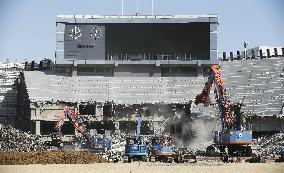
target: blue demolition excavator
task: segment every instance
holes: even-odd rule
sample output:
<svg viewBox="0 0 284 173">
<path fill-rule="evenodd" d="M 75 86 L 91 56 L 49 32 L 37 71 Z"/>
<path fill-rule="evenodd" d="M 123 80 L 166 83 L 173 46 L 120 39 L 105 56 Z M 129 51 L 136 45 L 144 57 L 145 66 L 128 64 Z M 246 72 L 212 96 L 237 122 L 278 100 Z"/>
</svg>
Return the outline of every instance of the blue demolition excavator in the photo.
<svg viewBox="0 0 284 173">
<path fill-rule="evenodd" d="M 142 118 L 140 113 L 136 113 L 136 119 L 135 124 L 136 122 L 136 127 L 135 136 L 133 137 L 127 137 L 126 140 L 125 151 L 124 160 L 127 160 L 129 163 L 135 160 L 147 161 L 148 153 L 147 146 L 144 142 L 140 134 L 140 133 Z"/>
<path fill-rule="evenodd" d="M 195 104 L 203 103 L 205 106 L 210 104 L 210 99 L 209 97 L 211 88 L 214 84 L 214 93 L 216 101 L 218 105 L 220 118 L 222 127 L 221 131 L 215 131 L 214 136 L 214 143 L 212 146 L 208 146 L 207 149 L 208 153 L 215 153 L 216 147 L 222 153 L 226 153 L 226 155 L 231 156 L 251 156 L 252 152 L 250 145 L 253 143 L 252 136 L 252 130 L 243 129 L 243 125 L 240 121 L 241 112 L 236 113 L 232 110 L 233 108 L 229 100 L 228 96 L 224 87 L 224 83 L 219 70 L 219 66 L 215 65 L 211 65 L 208 80 L 205 84 L 205 86 L 201 93 L 196 96 L 195 100 Z"/>
<path fill-rule="evenodd" d="M 169 134 L 165 134 L 160 136 L 155 136 L 151 139 L 150 156 L 150 161 L 154 161 L 154 162 L 158 161 L 171 163 L 174 160 L 175 154 L 172 148 L 173 138 L 173 136 Z"/>
</svg>

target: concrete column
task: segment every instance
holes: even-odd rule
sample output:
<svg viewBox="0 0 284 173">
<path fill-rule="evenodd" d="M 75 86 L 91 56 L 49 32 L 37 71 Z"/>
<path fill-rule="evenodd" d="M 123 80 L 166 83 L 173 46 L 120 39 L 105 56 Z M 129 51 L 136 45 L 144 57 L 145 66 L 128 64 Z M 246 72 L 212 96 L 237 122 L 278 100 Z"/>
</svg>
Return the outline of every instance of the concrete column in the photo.
<svg viewBox="0 0 284 173">
<path fill-rule="evenodd" d="M 242 50 L 241 59 L 245 59 L 246 57 L 246 53 L 247 52 L 243 51 Z"/>
<path fill-rule="evenodd" d="M 103 117 L 103 106 L 98 104 L 96 106 L 96 117 Z"/>
<path fill-rule="evenodd" d="M 34 71 L 35 61 L 32 61 L 31 64 L 31 71 Z"/>
<path fill-rule="evenodd" d="M 251 55 L 252 53 L 251 58 L 254 59 L 255 59 L 255 51 L 253 50 L 251 50 Z"/>
<path fill-rule="evenodd" d="M 35 118 L 38 117 L 42 116 L 41 115 L 40 108 L 36 108 L 35 111 Z"/>
<path fill-rule="evenodd" d="M 241 59 L 240 51 L 237 51 L 237 59 Z"/>
<path fill-rule="evenodd" d="M 36 122 L 35 127 L 35 131 L 36 135 L 40 135 L 41 134 L 40 129 L 40 121 L 36 121 L 35 124 Z"/>
<path fill-rule="evenodd" d="M 78 74 L 77 70 L 77 66 L 73 66 L 72 71 L 72 76 L 77 76 Z"/>
<path fill-rule="evenodd" d="M 114 122 L 115 130 L 119 130 L 120 126 L 120 122 L 118 121 L 116 121 Z"/>
<path fill-rule="evenodd" d="M 233 52 L 230 52 L 230 60 L 233 61 Z"/>
<path fill-rule="evenodd" d="M 259 51 L 259 55 L 262 60 L 263 58 L 263 53 L 261 48 Z"/>
<path fill-rule="evenodd" d="M 80 106 L 80 102 L 77 102 L 76 106 L 74 107 L 74 111 L 78 113 L 80 113 L 79 106 Z"/>
<path fill-rule="evenodd" d="M 199 77 L 202 76 L 203 76 L 203 66 L 198 66 L 197 68 L 197 72 Z"/>
<path fill-rule="evenodd" d="M 25 61 L 25 70 L 28 70 L 28 61 Z"/>
<path fill-rule="evenodd" d="M 119 121 L 115 121 L 114 124 L 115 128 L 115 132 L 116 134 L 120 134 L 120 122 Z"/>
<path fill-rule="evenodd" d="M 270 58 L 271 57 L 270 53 L 270 49 L 267 49 L 267 58 Z"/>
<path fill-rule="evenodd" d="M 223 61 L 226 61 L 227 56 L 226 58 L 226 52 L 223 52 Z"/>
<path fill-rule="evenodd" d="M 277 48 L 274 48 L 274 53 L 275 57 L 278 57 L 278 52 Z"/>
</svg>

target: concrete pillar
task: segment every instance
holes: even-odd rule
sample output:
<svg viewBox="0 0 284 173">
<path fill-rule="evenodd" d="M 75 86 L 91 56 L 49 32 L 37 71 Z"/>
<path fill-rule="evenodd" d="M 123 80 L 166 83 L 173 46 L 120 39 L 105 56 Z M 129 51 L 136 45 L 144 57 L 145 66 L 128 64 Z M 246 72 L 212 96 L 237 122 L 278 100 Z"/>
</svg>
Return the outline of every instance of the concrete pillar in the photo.
<svg viewBox="0 0 284 173">
<path fill-rule="evenodd" d="M 259 55 L 262 60 L 263 58 L 263 53 L 261 48 L 259 51 Z"/>
<path fill-rule="evenodd" d="M 43 61 L 40 61 L 39 66 L 39 70 L 42 71 L 43 69 Z"/>
<path fill-rule="evenodd" d="M 241 59 L 240 51 L 237 51 L 237 59 Z"/>
<path fill-rule="evenodd" d="M 251 50 L 251 58 L 254 59 L 255 59 L 256 55 L 255 57 L 255 50 Z"/>
<path fill-rule="evenodd" d="M 278 52 L 277 48 L 274 48 L 274 56 L 277 57 L 278 57 Z"/>
<path fill-rule="evenodd" d="M 115 121 L 114 123 L 115 129 L 115 131 L 119 131 L 120 127 L 120 122 L 119 121 Z"/>
<path fill-rule="evenodd" d="M 246 53 L 247 52 L 243 51 L 242 50 L 241 59 L 245 59 L 246 57 Z"/>
<path fill-rule="evenodd" d="M 226 58 L 226 52 L 223 52 L 223 61 L 226 61 L 227 56 Z"/>
<path fill-rule="evenodd" d="M 230 52 L 230 60 L 233 61 L 233 52 Z"/>
<path fill-rule="evenodd" d="M 80 113 L 79 106 L 80 106 L 80 102 L 77 102 L 76 106 L 74 106 L 74 111 L 78 113 Z"/>
<path fill-rule="evenodd" d="M 96 104 L 96 117 L 101 117 L 102 119 L 103 115 L 103 106 L 98 104 Z"/>
<path fill-rule="evenodd" d="M 40 121 L 36 121 L 35 124 L 36 122 L 35 127 L 35 131 L 36 135 L 40 135 L 41 134 L 40 129 Z"/>
<path fill-rule="evenodd" d="M 77 76 L 78 74 L 77 70 L 77 66 L 73 66 L 72 71 L 72 76 Z"/>
<path fill-rule="evenodd" d="M 120 134 L 119 125 L 119 121 L 115 121 L 114 123 L 115 131 L 116 134 Z"/>
<path fill-rule="evenodd" d="M 267 58 L 270 58 L 271 57 L 270 53 L 270 49 L 267 49 Z"/>
<path fill-rule="evenodd" d="M 31 71 L 34 71 L 35 61 L 32 61 L 31 64 Z"/>
<path fill-rule="evenodd" d="M 28 70 L 28 61 L 25 61 L 25 70 Z"/>
<path fill-rule="evenodd" d="M 197 72 L 199 77 L 202 76 L 203 76 L 203 66 L 198 66 L 197 68 Z"/>
</svg>

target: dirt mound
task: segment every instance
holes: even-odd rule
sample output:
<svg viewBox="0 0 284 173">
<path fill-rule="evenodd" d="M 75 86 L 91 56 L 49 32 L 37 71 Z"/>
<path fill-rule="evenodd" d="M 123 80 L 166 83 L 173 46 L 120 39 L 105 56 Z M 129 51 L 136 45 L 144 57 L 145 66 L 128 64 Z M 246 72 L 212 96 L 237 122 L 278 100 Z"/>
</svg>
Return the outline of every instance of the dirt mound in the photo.
<svg viewBox="0 0 284 173">
<path fill-rule="evenodd" d="M 81 164 L 100 163 L 104 163 L 109 162 L 103 158 L 102 157 L 90 152 L 70 151 L 71 152 L 55 151 L 48 151 L 50 152 L 45 151 L 43 152 L 0 152 L 0 165 L 16 165 L 37 164 Z"/>
</svg>

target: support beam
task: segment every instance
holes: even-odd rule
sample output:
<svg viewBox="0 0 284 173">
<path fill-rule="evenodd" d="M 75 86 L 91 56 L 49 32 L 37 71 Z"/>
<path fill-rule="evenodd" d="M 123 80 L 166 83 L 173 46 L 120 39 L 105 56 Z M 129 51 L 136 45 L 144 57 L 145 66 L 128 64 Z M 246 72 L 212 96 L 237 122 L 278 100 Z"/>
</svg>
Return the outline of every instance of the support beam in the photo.
<svg viewBox="0 0 284 173">
<path fill-rule="evenodd" d="M 35 124 L 35 131 L 36 135 L 41 135 L 40 126 L 40 121 L 36 121 Z"/>
</svg>

